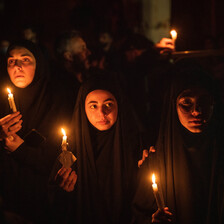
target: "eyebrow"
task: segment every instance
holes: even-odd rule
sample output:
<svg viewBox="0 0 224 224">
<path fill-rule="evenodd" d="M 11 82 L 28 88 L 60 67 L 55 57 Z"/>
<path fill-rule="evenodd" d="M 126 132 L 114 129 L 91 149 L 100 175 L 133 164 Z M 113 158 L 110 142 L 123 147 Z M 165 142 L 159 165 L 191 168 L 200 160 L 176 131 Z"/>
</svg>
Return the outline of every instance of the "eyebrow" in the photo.
<svg viewBox="0 0 224 224">
<path fill-rule="evenodd" d="M 27 53 L 23 54 L 22 53 L 21 57 L 27 56 L 31 57 L 33 56 Z M 14 57 L 12 55 L 8 55 L 10 56 L 7 58 Z"/>
<path fill-rule="evenodd" d="M 114 103 L 114 99 L 110 98 L 107 99 L 102 102 L 113 101 Z M 88 104 L 95 103 L 97 103 L 97 101 L 92 101 L 88 102 Z"/>
</svg>

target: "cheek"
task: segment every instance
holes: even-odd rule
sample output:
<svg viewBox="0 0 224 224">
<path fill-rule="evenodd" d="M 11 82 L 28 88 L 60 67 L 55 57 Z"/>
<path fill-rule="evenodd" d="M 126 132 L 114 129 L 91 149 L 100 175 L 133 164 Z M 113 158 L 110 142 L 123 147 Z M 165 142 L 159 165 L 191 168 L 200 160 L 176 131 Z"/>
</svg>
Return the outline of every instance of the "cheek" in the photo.
<svg viewBox="0 0 224 224">
<path fill-rule="evenodd" d="M 96 121 L 95 115 L 92 111 L 86 110 L 86 114 L 88 121 L 92 124 L 94 124 L 95 119 Z"/>
<path fill-rule="evenodd" d="M 7 71 L 10 77 L 12 76 L 13 68 L 11 67 L 7 67 Z"/>
<path fill-rule="evenodd" d="M 186 124 L 189 118 L 188 114 L 184 114 L 178 109 L 177 108 L 177 112 L 179 120 L 182 125 Z"/>
<path fill-rule="evenodd" d="M 111 120 L 113 123 L 114 124 L 116 122 L 117 118 L 117 111 L 113 111 L 111 114 Z"/>
<path fill-rule="evenodd" d="M 35 74 L 35 67 L 33 66 L 30 66 L 26 67 L 26 70 L 28 75 L 28 79 L 32 82 L 34 78 Z"/>
</svg>

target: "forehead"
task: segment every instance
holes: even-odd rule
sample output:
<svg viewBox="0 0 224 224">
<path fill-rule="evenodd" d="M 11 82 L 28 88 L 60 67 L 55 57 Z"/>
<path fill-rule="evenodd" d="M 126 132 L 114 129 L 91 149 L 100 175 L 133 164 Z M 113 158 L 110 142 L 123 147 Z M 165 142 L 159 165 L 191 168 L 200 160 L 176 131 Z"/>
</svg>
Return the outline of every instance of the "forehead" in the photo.
<svg viewBox="0 0 224 224">
<path fill-rule="evenodd" d="M 184 90 L 178 95 L 178 99 L 188 97 L 194 97 L 198 98 L 204 96 L 202 97 L 207 96 L 211 96 L 207 90 L 206 89 L 197 87 L 198 88 L 193 88 Z"/>
<path fill-rule="evenodd" d="M 31 56 L 29 57 L 35 58 L 33 54 L 26 48 L 22 47 L 17 47 L 13 49 L 9 52 L 9 57 L 25 56 Z"/>
<path fill-rule="evenodd" d="M 86 96 L 86 101 L 85 99 L 86 103 L 87 103 L 91 101 L 93 101 L 100 102 L 108 99 L 112 99 L 112 100 L 116 101 L 115 96 L 114 98 L 113 94 L 108 91 L 104 90 L 95 90 L 91 92 Z"/>
</svg>

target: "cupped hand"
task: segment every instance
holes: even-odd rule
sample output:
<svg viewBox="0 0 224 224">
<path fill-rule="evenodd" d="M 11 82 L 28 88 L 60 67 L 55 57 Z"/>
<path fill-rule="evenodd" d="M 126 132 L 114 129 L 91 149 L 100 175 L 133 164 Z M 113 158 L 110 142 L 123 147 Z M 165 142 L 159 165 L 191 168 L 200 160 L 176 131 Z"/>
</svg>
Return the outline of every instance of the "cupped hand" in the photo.
<svg viewBox="0 0 224 224">
<path fill-rule="evenodd" d="M 18 132 L 22 127 L 22 125 L 21 125 L 23 121 L 21 120 L 22 116 L 19 111 L 14 113 L 10 114 L 0 119 L 0 140 L 4 139 Z"/>
<path fill-rule="evenodd" d="M 170 223 L 172 222 L 172 218 L 173 214 L 170 212 L 168 207 L 163 208 L 162 210 L 158 209 L 152 216 L 152 223 Z"/>
<path fill-rule="evenodd" d="M 11 135 L 5 138 L 5 146 L 4 148 L 10 152 L 12 152 L 16 150 L 24 141 L 21 137 L 16 134 L 11 134 Z"/>
<path fill-rule="evenodd" d="M 55 181 L 58 182 L 60 187 L 66 191 L 69 192 L 73 191 L 77 180 L 77 175 L 75 171 L 71 171 L 73 170 L 70 168 L 66 168 L 62 167 L 58 172 L 56 176 L 55 177 Z"/>
</svg>

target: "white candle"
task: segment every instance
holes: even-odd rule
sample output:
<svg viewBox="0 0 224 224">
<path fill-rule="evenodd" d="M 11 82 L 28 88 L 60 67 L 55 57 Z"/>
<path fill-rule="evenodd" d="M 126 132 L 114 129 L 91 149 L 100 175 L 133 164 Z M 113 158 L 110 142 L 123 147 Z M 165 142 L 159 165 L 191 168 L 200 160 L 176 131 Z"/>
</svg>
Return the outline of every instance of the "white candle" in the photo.
<svg viewBox="0 0 224 224">
<path fill-rule="evenodd" d="M 12 94 L 10 89 L 8 87 L 7 89 L 8 93 L 8 97 L 9 105 L 11 109 L 13 112 L 17 112 L 17 111 L 14 99 L 13 94 Z"/>
<path fill-rule="evenodd" d="M 174 41 L 177 39 L 177 34 L 176 30 L 172 30 L 170 31 L 171 37 Z"/>
<path fill-rule="evenodd" d="M 61 143 L 62 149 L 63 150 L 67 150 L 67 147 L 68 143 L 67 142 L 67 138 L 65 130 L 63 128 L 61 129 L 63 134 L 62 141 L 62 145 Z"/>
<path fill-rule="evenodd" d="M 153 191 L 156 201 L 158 207 L 161 211 L 165 206 L 164 205 L 163 197 L 160 195 L 158 187 L 155 181 L 156 177 L 155 179 L 155 174 L 153 174 L 152 177 L 152 183 L 153 183 L 152 185 Z"/>
<path fill-rule="evenodd" d="M 177 38 L 177 34 L 176 29 L 175 31 L 174 29 L 170 31 L 170 34 L 173 41 L 174 48 L 175 50 L 175 43 Z"/>
</svg>

